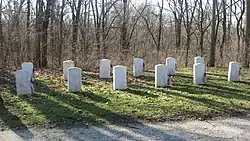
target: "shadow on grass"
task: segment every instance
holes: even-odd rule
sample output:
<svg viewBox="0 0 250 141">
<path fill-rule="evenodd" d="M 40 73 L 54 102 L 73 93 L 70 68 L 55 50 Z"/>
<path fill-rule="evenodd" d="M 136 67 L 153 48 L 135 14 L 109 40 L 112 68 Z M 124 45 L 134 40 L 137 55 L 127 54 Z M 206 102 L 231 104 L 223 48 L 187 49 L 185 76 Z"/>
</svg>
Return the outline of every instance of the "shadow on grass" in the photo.
<svg viewBox="0 0 250 141">
<path fill-rule="evenodd" d="M 6 126 L 10 129 L 15 133 L 21 137 L 22 139 L 26 139 L 33 138 L 33 136 L 32 132 L 30 132 L 28 128 L 20 119 L 20 118 L 10 112 L 6 106 L 5 107 L 4 102 L 2 98 L 0 96 L 0 117 L 3 122 L 4 126 Z M 27 134 L 24 136 L 22 136 L 18 133 L 20 132 L 15 132 L 19 129 L 20 129 L 26 132 Z"/>
<path fill-rule="evenodd" d="M 228 76 L 225 74 L 214 73 L 208 72 L 207 75 L 211 75 L 214 76 L 227 78 Z"/>
<path fill-rule="evenodd" d="M 109 82 L 113 82 L 113 79 L 111 78 L 99 78 L 100 81 Z"/>
<path fill-rule="evenodd" d="M 179 73 L 180 74 L 176 74 L 176 78 L 177 77 L 188 79 L 192 79 L 193 81 L 193 76 L 187 74 L 183 74 Z"/>
<path fill-rule="evenodd" d="M 9 89 L 10 85 L 11 87 L 14 86 L 15 82 L 15 78 L 14 74 L 13 74 L 9 71 L 4 70 L 0 70 L 0 92 L 2 92 L 8 89 Z"/>
<path fill-rule="evenodd" d="M 87 71 L 85 72 L 84 70 L 83 74 L 83 78 L 86 79 L 88 79 L 89 78 L 98 80 L 99 78 L 99 74 L 95 72 L 91 72 Z"/>
<path fill-rule="evenodd" d="M 57 91 L 53 89 L 46 85 L 46 82 L 37 79 L 36 84 L 36 93 L 33 97 L 29 99 L 22 97 L 21 98 L 30 104 L 31 104 L 47 118 L 50 122 L 50 124 L 58 126 L 63 126 L 69 124 L 74 124 L 75 121 L 85 121 L 93 123 L 101 123 L 105 122 L 113 124 L 140 123 L 133 117 L 128 115 L 124 115 L 121 113 L 116 113 L 107 109 L 100 107 L 97 103 L 105 103 L 110 101 L 108 99 L 97 95 L 95 93 L 89 92 L 72 93 L 68 93 Z M 43 88 L 46 87 L 46 89 Z"/>
<path fill-rule="evenodd" d="M 25 140 L 28 139 L 33 138 L 33 134 L 29 131 L 28 127 L 24 124 L 18 116 L 9 111 L 8 107 L 6 106 L 2 96 L 1 93 L 2 92 L 4 93 L 7 89 L 11 91 L 14 95 L 16 95 L 15 86 L 14 81 L 15 83 L 15 77 L 11 72 L 5 71 L 3 73 L 3 70 L 0 74 L 0 78 L 1 82 L 0 87 L 4 89 L 1 89 L 0 92 L 0 125 L 2 125 L 2 128 L 6 127 L 12 130 L 12 131 L 23 139 Z M 18 129 L 21 129 L 26 132 L 26 135 L 24 136 L 17 132 Z"/>
<path fill-rule="evenodd" d="M 155 98 L 159 96 L 152 94 L 151 94 L 145 91 L 140 90 L 144 87 L 136 86 L 134 84 L 134 87 L 127 88 L 126 90 L 122 90 L 128 93 L 140 96 L 142 96 L 147 98 L 148 97 Z M 131 84 L 130 86 L 132 86 Z"/>
<path fill-rule="evenodd" d="M 134 77 L 135 80 L 139 80 L 148 81 L 154 81 L 155 79 L 155 77 L 153 76 L 147 75 L 143 75 L 145 76 Z"/>
<path fill-rule="evenodd" d="M 126 115 L 121 113 L 117 113 L 104 108 L 98 106 L 98 103 L 104 103 L 109 101 L 108 99 L 97 95 L 95 93 L 89 92 L 70 93 L 60 92 L 50 88 L 44 81 L 36 80 L 36 89 L 37 93 L 33 97 L 28 99 L 24 97 L 21 97 L 22 99 L 30 104 L 34 107 L 43 115 L 50 121 L 50 124 L 61 127 L 69 126 L 74 125 L 82 127 L 81 122 L 101 123 L 104 121 L 109 123 L 118 125 L 123 127 L 130 128 L 129 130 L 133 130 L 131 124 L 136 125 L 142 125 L 140 121 L 130 115 Z M 151 131 L 153 130 L 163 134 L 165 139 L 184 140 L 180 136 L 174 135 L 170 133 L 164 132 L 159 129 L 154 128 L 147 125 L 143 125 L 144 127 Z M 116 138 L 107 135 L 105 130 L 97 130 L 103 138 L 112 140 L 116 140 Z M 126 138 L 135 140 L 139 138 L 133 134 L 122 132 L 125 137 Z M 134 130 L 135 134 L 139 134 L 143 136 L 149 136 L 148 133 L 141 132 Z M 78 136 L 73 136 L 72 134 L 68 134 L 68 136 L 79 140 Z M 90 101 L 84 100 L 84 98 L 92 99 Z M 112 132 L 119 132 L 114 128 Z M 78 125 L 74 124 L 77 123 Z"/>
<path fill-rule="evenodd" d="M 162 117 L 156 120 L 158 121 L 162 121 L 171 120 L 176 121 L 183 120 L 183 118 L 193 118 L 195 119 L 200 118 L 203 120 L 210 119 L 214 117 L 223 115 L 232 116 L 246 115 L 246 111 L 249 110 L 241 106 L 235 105 L 232 106 L 232 104 L 226 103 L 222 101 L 217 101 L 217 99 L 208 98 L 200 96 L 194 95 L 193 94 L 200 94 L 207 93 L 207 91 L 201 88 L 193 86 L 198 89 L 196 90 L 191 91 L 185 87 L 186 88 L 181 88 L 174 86 L 169 88 L 165 88 L 159 89 L 158 88 L 142 86 L 142 87 L 152 91 L 153 92 L 158 92 L 165 93 L 169 97 L 174 98 L 178 97 L 179 98 L 184 98 L 186 102 L 191 101 L 194 105 L 195 103 L 206 107 L 212 109 L 207 112 L 198 111 L 196 110 L 192 110 L 192 108 L 183 109 L 178 112 L 176 114 L 166 118 Z M 227 98 L 229 98 L 225 96 L 232 96 L 230 95 L 223 95 Z M 184 92 L 189 92 L 187 93 L 183 93 Z M 187 94 L 191 93 L 192 91 L 192 94 Z M 133 86 L 133 84 L 130 85 Z M 174 90 L 176 91 L 171 91 Z"/>
<path fill-rule="evenodd" d="M 238 82 L 233 82 L 236 83 L 243 84 L 250 85 L 250 81 L 236 81 Z"/>
<path fill-rule="evenodd" d="M 203 116 L 204 119 L 209 119 L 216 116 L 220 116 L 222 113 L 227 115 L 230 116 L 235 116 L 244 115 L 248 114 L 246 112 L 250 109 L 246 109 L 240 106 L 234 105 L 233 106 L 233 107 L 227 103 L 219 101 L 216 100 L 218 99 L 210 99 L 202 97 L 199 97 L 192 95 L 181 94 L 177 92 L 172 92 L 169 94 L 174 95 L 180 97 L 182 97 L 190 100 L 194 102 L 197 102 L 206 107 L 211 108 L 214 112 L 215 113 L 206 112 Z M 207 115 L 210 115 L 208 118 Z"/>
<path fill-rule="evenodd" d="M 109 102 L 110 100 L 106 98 L 99 96 L 91 92 L 76 92 L 72 93 L 72 94 L 82 99 L 88 98 L 89 99 L 96 102 L 103 103 Z"/>
<path fill-rule="evenodd" d="M 95 72 L 94 72 L 86 71 L 88 72 L 83 72 L 83 77 L 84 81 L 91 79 L 97 80 L 105 82 L 112 82 L 113 79 L 111 78 L 100 78 L 99 74 Z"/>
<path fill-rule="evenodd" d="M 145 73 L 149 73 L 154 74 L 156 72 L 153 70 L 146 70 Z"/>
<path fill-rule="evenodd" d="M 210 83 L 204 85 L 198 86 L 193 85 L 192 80 L 192 76 L 183 74 L 179 74 L 180 75 L 174 77 L 178 81 L 173 83 L 173 87 L 160 89 L 154 88 L 154 86 L 150 83 L 146 82 L 142 82 L 135 84 L 130 84 L 130 87 L 139 87 L 139 89 L 145 89 L 152 90 L 153 93 L 156 92 L 164 93 L 168 95 L 170 95 L 174 97 L 181 97 L 189 101 L 200 104 L 211 109 L 213 111 L 202 113 L 205 114 L 203 117 L 208 119 L 221 114 L 223 113 L 227 115 L 232 116 L 245 115 L 246 111 L 250 111 L 243 105 L 242 107 L 240 103 L 234 104 L 232 99 L 236 99 L 242 101 L 250 100 L 250 92 L 245 90 L 242 90 L 238 88 L 230 87 L 225 86 L 216 84 L 217 83 L 209 82 Z M 194 115 L 192 114 L 196 111 L 192 111 L 192 113 L 184 113 L 188 111 L 187 110 L 183 110 L 179 112 L 185 112 L 181 114 L 184 115 Z M 210 97 L 203 97 L 202 94 L 211 95 L 211 99 Z M 209 80 L 213 79 L 210 75 Z M 137 86 L 141 84 L 139 83 L 144 84 L 141 86 Z M 222 101 L 218 99 L 222 98 Z M 200 116 L 198 115 L 197 115 L 198 118 Z M 232 101 L 231 103 L 228 101 Z M 202 114 L 200 114 L 201 117 L 202 115 Z"/>
</svg>

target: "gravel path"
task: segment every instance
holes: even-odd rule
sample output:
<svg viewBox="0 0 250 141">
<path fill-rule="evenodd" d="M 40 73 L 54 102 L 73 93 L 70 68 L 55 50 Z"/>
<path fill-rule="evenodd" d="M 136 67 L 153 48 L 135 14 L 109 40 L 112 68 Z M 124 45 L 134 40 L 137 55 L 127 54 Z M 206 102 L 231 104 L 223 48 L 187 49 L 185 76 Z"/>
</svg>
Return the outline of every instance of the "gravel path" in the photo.
<svg viewBox="0 0 250 141">
<path fill-rule="evenodd" d="M 128 140 L 145 141 L 155 140 L 160 141 L 160 140 L 164 141 L 195 140 L 209 140 L 207 141 L 216 140 L 224 141 L 233 140 L 243 141 L 250 140 L 250 115 L 243 118 L 230 118 L 217 120 L 201 121 L 192 121 L 180 122 L 168 123 L 146 124 L 141 125 L 119 126 L 114 125 L 96 126 L 84 127 L 80 128 L 78 127 L 67 129 L 59 129 L 55 128 L 51 129 L 36 129 L 20 130 L 12 131 L 8 130 L 0 132 L 0 141 L 19 141 L 23 140 L 46 141 L 79 141 L 77 140 L 91 141 L 93 140 L 98 141 Z"/>
</svg>

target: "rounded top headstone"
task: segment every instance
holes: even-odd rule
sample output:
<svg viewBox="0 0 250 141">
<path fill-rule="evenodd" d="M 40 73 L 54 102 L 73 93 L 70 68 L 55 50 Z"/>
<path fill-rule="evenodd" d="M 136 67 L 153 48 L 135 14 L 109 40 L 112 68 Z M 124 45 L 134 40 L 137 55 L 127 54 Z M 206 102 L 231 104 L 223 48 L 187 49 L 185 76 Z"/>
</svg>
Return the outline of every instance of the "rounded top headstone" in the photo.
<svg viewBox="0 0 250 141">
<path fill-rule="evenodd" d="M 102 59 L 99 61 L 111 61 L 108 59 Z"/>
<path fill-rule="evenodd" d="M 33 66 L 33 63 L 31 62 L 24 62 L 21 64 L 32 64 Z"/>
<path fill-rule="evenodd" d="M 33 63 L 31 62 L 26 62 L 22 63 L 21 67 L 24 68 L 29 67 L 27 68 L 34 67 Z"/>
<path fill-rule="evenodd" d="M 236 65 L 240 67 L 241 67 L 241 64 L 239 62 L 235 61 L 231 61 L 229 64 L 229 66 L 232 65 Z"/>
<path fill-rule="evenodd" d="M 170 57 L 165 58 L 168 59 L 174 59 L 176 58 Z"/>
<path fill-rule="evenodd" d="M 144 60 L 141 58 L 134 58 L 134 60 Z"/>
<path fill-rule="evenodd" d="M 240 63 L 236 61 L 232 61 L 229 63 L 235 63 L 240 64 Z"/>
<path fill-rule="evenodd" d="M 101 58 L 100 63 L 105 62 L 109 62 L 110 63 L 112 62 L 108 59 L 102 59 Z"/>
<path fill-rule="evenodd" d="M 159 67 L 163 66 L 161 67 L 166 67 L 166 65 L 164 64 L 158 64 L 155 66 Z"/>
<path fill-rule="evenodd" d="M 64 61 L 63 62 L 63 63 L 67 63 L 70 62 L 70 63 L 75 61 L 70 60 L 66 60 Z"/>
<path fill-rule="evenodd" d="M 77 69 L 81 70 L 81 68 L 77 67 L 70 67 L 67 69 L 71 70 L 69 69 Z"/>
<path fill-rule="evenodd" d="M 195 63 L 194 66 L 199 65 L 205 65 L 202 63 Z"/>
<path fill-rule="evenodd" d="M 126 66 L 121 65 L 117 65 L 113 68 L 126 68 Z"/>
<path fill-rule="evenodd" d="M 199 63 L 205 64 L 204 63 L 204 58 L 200 56 L 196 56 L 198 57 L 195 57 L 194 64 Z"/>
</svg>

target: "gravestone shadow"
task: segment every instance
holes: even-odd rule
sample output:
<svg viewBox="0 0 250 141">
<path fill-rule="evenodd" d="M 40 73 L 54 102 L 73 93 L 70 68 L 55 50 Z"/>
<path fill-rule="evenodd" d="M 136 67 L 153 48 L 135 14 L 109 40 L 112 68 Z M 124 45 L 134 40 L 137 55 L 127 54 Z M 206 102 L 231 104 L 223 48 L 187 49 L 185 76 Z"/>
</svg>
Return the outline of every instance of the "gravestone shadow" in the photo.
<svg viewBox="0 0 250 141">
<path fill-rule="evenodd" d="M 143 76 L 134 77 L 134 80 L 138 80 L 149 81 L 154 81 L 155 80 L 154 76 L 147 75 L 143 75 Z"/>
<path fill-rule="evenodd" d="M 33 134 L 28 128 L 21 120 L 19 117 L 11 112 L 10 111 L 5 103 L 5 102 L 2 96 L 4 95 L 0 95 L 0 116 L 1 130 L 5 128 L 10 129 L 17 135 L 23 139 L 25 140 L 33 138 Z M 3 93 L 16 95 L 15 81 L 15 77 L 13 73 L 8 71 L 2 71 L 0 74 L 0 88 L 1 86 L 0 94 Z M 25 135 L 19 134 L 21 133 L 16 130 L 18 130 L 20 129 L 26 133 Z"/>
<path fill-rule="evenodd" d="M 214 76 L 227 78 L 228 76 L 225 74 L 214 73 L 208 72 L 207 75 L 209 75 Z"/>
<path fill-rule="evenodd" d="M 98 103 L 105 103 L 109 102 L 109 99 L 99 96 L 94 93 L 90 92 L 85 92 L 69 93 L 55 90 L 46 85 L 46 83 L 40 80 L 36 82 L 36 93 L 31 99 L 21 98 L 30 104 L 31 104 L 52 122 L 51 124 L 55 126 L 68 126 L 80 121 L 86 122 L 97 123 L 102 123 L 100 119 L 109 123 L 113 124 L 117 124 L 136 123 L 140 123 L 136 118 L 129 115 L 125 115 L 121 113 L 117 113 L 101 107 L 84 99 L 89 99 Z M 68 114 L 60 114 L 65 111 Z M 62 106 L 66 104 L 68 106 Z M 86 116 L 86 114 L 89 115 L 90 116 Z"/>
<path fill-rule="evenodd" d="M 120 91 L 124 91 L 128 93 L 140 96 L 147 97 L 156 98 L 159 96 L 151 94 L 145 91 L 140 90 L 142 89 L 142 87 L 136 86 L 134 85 L 133 89 L 132 87 L 130 88 L 124 89 L 126 90 L 122 90 Z M 131 84 L 130 86 L 132 86 Z"/>
<path fill-rule="evenodd" d="M 250 81 L 246 81 L 243 80 L 239 81 L 233 83 L 238 83 L 243 84 L 250 85 Z"/>
<path fill-rule="evenodd" d="M 88 71 L 84 71 L 83 74 L 83 79 L 85 80 L 89 78 L 96 80 L 98 80 L 106 82 L 112 82 L 113 78 L 112 80 L 112 76 L 111 74 L 110 78 L 100 78 L 99 73 L 95 72 Z M 84 80 L 83 82 L 85 83 Z"/>
<path fill-rule="evenodd" d="M 10 112 L 6 106 L 5 107 L 4 102 L 2 98 L 0 96 L 0 117 L 3 122 L 4 125 L 1 126 L 7 126 L 8 129 L 10 129 L 17 135 L 23 139 L 24 139 L 24 140 L 33 138 L 33 134 L 28 128 L 20 119 L 20 118 Z M 21 134 L 16 130 L 20 130 L 20 129 L 26 133 L 25 136 Z"/>
<path fill-rule="evenodd" d="M 203 116 L 207 118 L 211 117 L 215 114 L 219 114 L 215 111 L 219 111 L 231 116 L 245 115 L 247 110 L 248 112 L 250 109 L 246 109 L 246 107 L 238 105 L 233 105 L 229 106 L 229 104 L 221 101 L 217 101 L 217 99 L 213 99 L 207 98 L 201 96 L 197 96 L 198 93 L 198 95 L 207 94 L 222 97 L 228 99 L 246 100 L 250 100 L 250 91 L 245 91 L 237 88 L 224 86 L 219 85 L 212 82 L 218 79 L 213 77 L 213 73 L 211 73 L 208 79 L 213 80 L 213 81 L 210 81 L 206 84 L 197 86 L 193 84 L 193 79 L 192 75 L 178 73 L 180 74 L 177 75 L 173 77 L 177 77 L 177 83 L 173 82 L 173 86 L 165 89 L 160 89 L 154 88 L 154 87 L 151 83 L 145 82 L 140 82 L 145 84 L 141 86 L 137 86 L 141 84 L 131 84 L 136 87 L 140 87 L 141 88 L 159 92 L 164 93 L 165 93 L 169 96 L 173 96 L 182 97 L 197 103 L 197 102 L 205 106 L 215 110 L 207 113 L 205 114 L 208 114 Z M 220 75 L 222 76 L 226 79 L 225 75 Z M 233 106 L 235 108 L 229 108 Z M 196 111 L 192 111 L 192 113 L 194 112 Z M 185 82 L 185 84 L 182 83 Z"/>
<path fill-rule="evenodd" d="M 87 98 L 92 100 L 93 101 L 103 103 L 109 102 L 110 100 L 104 97 L 102 97 L 96 94 L 89 91 L 83 91 L 81 92 L 73 92 L 72 94 L 76 95 L 80 98 Z"/>
</svg>

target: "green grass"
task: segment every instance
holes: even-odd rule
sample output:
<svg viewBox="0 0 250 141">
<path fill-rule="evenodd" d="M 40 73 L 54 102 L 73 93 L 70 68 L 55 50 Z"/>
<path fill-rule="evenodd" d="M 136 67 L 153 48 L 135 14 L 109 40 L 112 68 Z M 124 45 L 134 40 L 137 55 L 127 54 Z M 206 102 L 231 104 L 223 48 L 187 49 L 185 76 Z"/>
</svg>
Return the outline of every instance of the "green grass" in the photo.
<svg viewBox="0 0 250 141">
<path fill-rule="evenodd" d="M 128 89 L 123 91 L 114 91 L 112 88 L 112 80 L 104 81 L 98 79 L 98 73 L 84 71 L 84 84 L 82 88 L 83 92 L 79 93 L 67 93 L 67 86 L 64 82 L 60 73 L 40 73 L 36 80 L 36 94 L 30 98 L 21 96 L 15 96 L 10 88 L 0 91 L 0 95 L 4 101 L 4 104 L 0 105 L 0 116 L 2 120 L 1 125 L 6 125 L 10 127 L 25 126 L 33 126 L 50 124 L 57 125 L 63 125 L 72 123 L 78 121 L 86 121 L 92 123 L 125 123 L 130 122 L 153 121 L 183 120 L 188 119 L 207 119 L 219 116 L 229 116 L 244 115 L 250 111 L 250 82 L 249 71 L 243 69 L 243 73 L 244 81 L 237 83 L 227 82 L 227 69 L 209 69 L 208 78 L 208 84 L 200 86 L 193 85 L 192 80 L 192 69 L 180 69 L 177 75 L 173 79 L 173 87 L 169 88 L 154 88 L 154 72 L 150 71 L 146 72 L 145 76 L 135 79 L 130 75 L 128 82 Z"/>
</svg>

